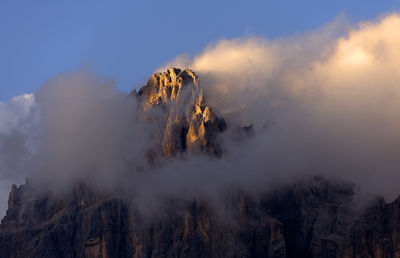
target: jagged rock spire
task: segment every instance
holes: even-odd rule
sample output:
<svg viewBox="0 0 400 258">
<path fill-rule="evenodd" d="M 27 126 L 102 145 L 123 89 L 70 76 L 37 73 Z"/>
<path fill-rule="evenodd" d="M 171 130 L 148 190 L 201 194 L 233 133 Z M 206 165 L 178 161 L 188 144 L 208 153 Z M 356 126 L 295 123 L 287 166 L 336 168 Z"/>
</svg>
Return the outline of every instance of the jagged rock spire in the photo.
<svg viewBox="0 0 400 258">
<path fill-rule="evenodd" d="M 155 105 L 163 103 L 167 103 L 170 101 L 174 101 L 178 99 L 183 91 L 187 86 L 193 88 L 190 90 L 198 90 L 199 79 L 194 72 L 189 69 L 182 70 L 177 68 L 168 68 L 166 72 L 160 73 L 156 73 L 152 75 L 145 86 L 140 89 L 138 95 L 143 97 L 145 104 L 151 105 Z"/>
<path fill-rule="evenodd" d="M 164 156 L 173 156 L 180 152 L 188 151 L 192 152 L 203 151 L 215 156 L 221 156 L 221 149 L 217 142 L 216 138 L 217 134 L 223 131 L 226 126 L 224 120 L 217 117 L 212 110 L 207 104 L 201 88 L 199 84 L 199 78 L 192 70 L 188 69 L 183 70 L 176 68 L 169 68 L 164 72 L 155 74 L 151 76 L 146 85 L 141 88 L 138 93 L 134 92 L 130 95 L 137 95 L 141 102 L 143 120 L 158 124 L 159 129 L 154 138 L 155 140 L 154 146 L 151 151 L 151 159 L 160 154 Z M 154 118 L 152 109 L 161 108 L 163 114 L 162 118 Z"/>
</svg>

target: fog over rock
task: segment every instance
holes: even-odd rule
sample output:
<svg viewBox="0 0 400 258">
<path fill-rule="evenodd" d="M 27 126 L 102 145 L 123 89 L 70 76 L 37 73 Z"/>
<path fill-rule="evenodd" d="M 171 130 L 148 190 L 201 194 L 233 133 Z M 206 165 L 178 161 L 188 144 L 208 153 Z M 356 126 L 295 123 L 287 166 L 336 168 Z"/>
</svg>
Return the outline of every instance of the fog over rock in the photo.
<svg viewBox="0 0 400 258">
<path fill-rule="evenodd" d="M 397 255 L 399 177 L 400 129 L 399 103 L 400 91 L 400 15 L 391 14 L 376 20 L 349 27 L 337 21 L 318 30 L 301 36 L 271 40 L 260 38 L 244 38 L 221 41 L 211 45 L 193 59 L 178 58 L 153 75 L 144 86 L 128 95 L 117 91 L 114 82 L 103 79 L 84 69 L 59 75 L 50 80 L 37 92 L 29 105 L 13 105 L 26 97 L 0 104 L 0 114 L 7 119 L 0 124 L 0 172 L 3 182 L 29 180 L 26 184 L 12 187 L 7 214 L 0 227 L 0 250 L 8 257 L 36 255 L 75 257 L 174 257 L 178 256 L 277 257 L 361 257 L 371 253 L 385 257 Z"/>
<path fill-rule="evenodd" d="M 271 40 L 259 38 L 246 38 L 221 41 L 209 46 L 192 60 L 182 60 L 191 70 L 172 68 L 153 75 L 135 97 L 118 92 L 113 82 L 104 80 L 85 70 L 60 75 L 47 82 L 35 95 L 36 103 L 21 128 L 31 128 L 17 133 L 21 148 L 6 148 L 2 157 L 9 156 L 7 164 L 20 164 L 1 171 L 3 178 L 26 178 L 62 188 L 83 180 L 107 188 L 123 188 L 136 189 L 145 197 L 157 199 L 156 195 L 175 194 L 191 194 L 215 192 L 219 189 L 232 186 L 249 189 L 263 189 L 267 185 L 288 182 L 307 175 L 319 174 L 329 177 L 337 177 L 354 182 L 366 189 L 392 199 L 398 196 L 399 140 L 400 119 L 398 115 L 399 77 L 398 68 L 400 35 L 396 29 L 400 23 L 398 14 L 392 14 L 371 22 L 365 22 L 355 26 L 343 26 L 341 22 L 335 22 L 314 32 L 296 37 Z M 211 160 L 201 155 L 185 155 L 183 150 L 202 150 L 219 155 L 223 152 L 223 158 Z M 151 156 L 160 157 L 156 174 L 141 172 L 155 169 L 146 162 Z M 253 136 L 245 141 L 237 140 L 245 134 L 237 128 L 251 128 Z M 157 193 L 149 192 L 142 182 L 157 184 Z M 12 135 L 2 135 L 1 141 L 12 142 Z M 167 161 L 169 155 L 180 156 L 176 159 Z"/>
<path fill-rule="evenodd" d="M 7 206 L 7 197 L 10 190 L 10 186 L 14 183 L 22 184 L 25 180 L 23 170 L 28 169 L 22 165 L 21 160 L 25 161 L 30 157 L 34 147 L 34 143 L 33 136 L 30 132 L 35 124 L 35 116 L 32 116 L 31 112 L 34 107 L 34 94 L 26 94 L 12 98 L 9 102 L 0 102 L 0 216 L 4 216 Z"/>
</svg>

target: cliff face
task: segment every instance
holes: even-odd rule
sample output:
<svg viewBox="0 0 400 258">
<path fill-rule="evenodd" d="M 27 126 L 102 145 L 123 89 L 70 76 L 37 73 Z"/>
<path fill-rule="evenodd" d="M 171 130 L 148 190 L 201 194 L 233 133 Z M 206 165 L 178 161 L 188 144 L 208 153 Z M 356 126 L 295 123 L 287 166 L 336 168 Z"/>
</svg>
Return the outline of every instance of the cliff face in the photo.
<svg viewBox="0 0 400 258">
<path fill-rule="evenodd" d="M 163 211 L 163 215 L 157 216 L 147 219 L 134 209 L 134 205 L 124 198 L 97 194 L 82 186 L 76 186 L 71 193 L 57 196 L 47 193 L 40 194 L 28 184 L 18 188 L 13 187 L 9 201 L 10 207 L 0 227 L 0 257 L 7 257 L 285 257 L 285 243 L 282 223 L 269 216 L 267 212 L 246 201 L 244 196 L 233 198 L 229 204 L 233 217 L 226 221 L 222 217 L 216 216 L 214 212 L 205 202 L 194 200 L 185 202 L 183 206 L 171 203 L 169 208 Z"/>
<path fill-rule="evenodd" d="M 357 222 L 353 227 L 350 233 L 346 237 L 341 253 L 341 257 L 400 257 L 400 200 L 399 198 L 387 205 L 382 199 L 378 199 L 375 204 L 371 206 Z"/>
<path fill-rule="evenodd" d="M 379 197 L 365 208 L 356 206 L 354 185 L 347 183 L 332 181 L 319 177 L 312 177 L 284 187 L 255 196 L 239 191 L 227 193 L 217 207 L 204 200 L 169 200 L 159 212 L 148 217 L 138 209 L 136 204 L 129 196 L 106 193 L 78 184 L 68 191 L 48 192 L 30 183 L 18 187 L 13 186 L 10 194 L 7 213 L 0 226 L 0 257 L 218 257 L 400 257 L 400 200 L 388 203 Z M 152 76 L 144 87 L 130 95 L 138 99 L 140 107 L 140 119 L 154 128 L 154 141 L 149 151 L 150 161 L 162 157 L 172 157 L 181 153 L 205 152 L 215 158 L 223 155 L 217 137 L 226 127 L 224 120 L 218 117 L 208 105 L 201 89 L 199 79 L 192 71 L 173 68 Z M 240 132 L 246 135 L 251 133 L 251 125 Z"/>
<path fill-rule="evenodd" d="M 388 204 L 379 199 L 362 212 L 354 206 L 354 189 L 352 185 L 334 182 L 316 177 L 267 193 L 256 199 L 245 193 L 235 193 L 228 196 L 223 204 L 223 214 L 202 200 L 180 201 L 172 201 L 165 206 L 160 213 L 148 218 L 135 209 L 135 204 L 124 197 L 94 192 L 82 185 L 78 185 L 69 193 L 59 194 L 41 193 L 29 184 L 13 188 L 9 199 L 9 209 L 0 227 L 0 257 L 7 257 L 396 257 L 399 248 L 398 241 L 400 213 L 398 201 Z"/>
<path fill-rule="evenodd" d="M 204 151 L 212 155 L 217 157 L 221 155 L 221 149 L 217 141 L 217 135 L 225 129 L 226 125 L 223 119 L 218 118 L 207 104 L 202 91 L 199 85 L 199 79 L 194 72 L 188 69 L 184 70 L 174 68 L 170 68 L 166 72 L 154 74 L 148 81 L 146 85 L 140 89 L 138 93 L 132 91 L 131 95 L 137 97 L 141 105 L 141 116 L 143 121 L 154 123 L 158 129 L 155 133 L 154 138 L 154 144 L 150 152 L 150 158 L 154 158 L 161 154 L 164 156 L 172 156 L 185 151 L 193 152 L 200 151 Z"/>
</svg>

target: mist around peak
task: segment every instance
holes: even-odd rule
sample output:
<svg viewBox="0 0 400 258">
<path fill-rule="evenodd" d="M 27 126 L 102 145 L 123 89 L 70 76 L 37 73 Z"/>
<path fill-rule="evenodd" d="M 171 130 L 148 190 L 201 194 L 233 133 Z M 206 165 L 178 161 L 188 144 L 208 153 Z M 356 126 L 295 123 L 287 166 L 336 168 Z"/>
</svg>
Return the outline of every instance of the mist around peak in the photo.
<svg viewBox="0 0 400 258">
<path fill-rule="evenodd" d="M 318 174 L 329 178 L 338 178 L 355 183 L 363 188 L 391 199 L 399 195 L 400 118 L 399 114 L 400 68 L 400 18 L 398 14 L 390 14 L 377 20 L 350 27 L 338 21 L 318 30 L 301 36 L 271 40 L 260 38 L 247 38 L 223 40 L 210 46 L 192 59 L 178 59 L 167 65 L 184 68 L 189 66 L 196 74 L 207 104 L 217 116 L 226 120 L 227 129 L 216 136 L 224 154 L 220 159 L 202 155 L 190 155 L 181 152 L 173 158 L 163 158 L 157 166 L 149 165 L 146 155 L 155 133 L 159 130 L 157 119 L 163 119 L 162 107 L 151 110 L 154 123 L 140 123 L 141 106 L 138 99 L 117 91 L 114 82 L 105 80 L 83 69 L 69 74 L 60 74 L 49 81 L 26 102 L 13 109 L 17 99 L 0 105 L 0 114 L 12 114 L 2 119 L 0 135 L 1 147 L 11 141 L 13 148 L 0 148 L 0 176 L 3 182 L 21 182 L 25 177 L 53 189 L 67 189 L 79 181 L 109 191 L 130 193 L 143 209 L 152 209 L 168 198 L 182 197 L 186 198 L 199 197 L 216 200 L 225 189 L 237 188 L 255 193 L 266 191 L 275 185 L 287 184 L 305 176 Z M 238 139 L 236 129 L 251 126 L 254 133 L 245 140 Z"/>
</svg>

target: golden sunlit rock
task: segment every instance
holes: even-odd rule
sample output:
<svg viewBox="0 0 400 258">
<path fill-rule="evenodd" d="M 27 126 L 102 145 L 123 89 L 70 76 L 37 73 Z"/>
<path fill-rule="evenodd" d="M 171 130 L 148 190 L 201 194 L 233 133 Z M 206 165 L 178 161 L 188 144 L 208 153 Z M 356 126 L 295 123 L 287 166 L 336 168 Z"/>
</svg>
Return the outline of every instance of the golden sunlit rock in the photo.
<svg viewBox="0 0 400 258">
<path fill-rule="evenodd" d="M 188 151 L 194 152 L 199 151 L 204 151 L 212 155 L 218 156 L 221 155 L 221 149 L 218 145 L 216 139 L 217 134 L 223 131 L 225 127 L 225 122 L 217 117 L 206 103 L 202 90 L 199 85 L 199 79 L 194 72 L 189 69 L 182 70 L 177 68 L 169 68 L 165 72 L 153 74 L 146 85 L 137 92 L 130 95 L 137 95 L 141 101 L 142 111 L 141 118 L 146 121 L 151 121 L 156 119 L 154 113 L 162 113 L 161 117 L 156 118 L 163 124 L 158 132 L 154 136 L 154 148 L 151 150 L 153 158 L 160 154 L 164 156 L 173 156 L 181 152 Z"/>
</svg>

